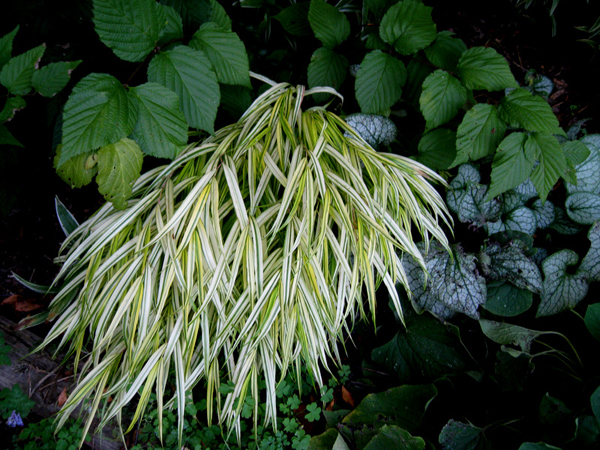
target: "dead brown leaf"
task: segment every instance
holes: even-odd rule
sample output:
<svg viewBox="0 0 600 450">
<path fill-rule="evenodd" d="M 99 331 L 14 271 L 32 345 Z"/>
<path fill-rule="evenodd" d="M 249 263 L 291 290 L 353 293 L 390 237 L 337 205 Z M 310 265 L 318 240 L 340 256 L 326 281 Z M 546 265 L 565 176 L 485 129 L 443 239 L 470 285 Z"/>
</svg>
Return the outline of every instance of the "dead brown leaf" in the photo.
<svg viewBox="0 0 600 450">
<path fill-rule="evenodd" d="M 57 404 L 59 408 L 63 406 L 67 400 L 68 398 L 67 392 L 65 387 L 62 392 L 60 394 L 58 398 Z"/>
<path fill-rule="evenodd" d="M 351 394 L 345 387 L 346 386 L 342 386 L 342 397 L 344 401 L 353 407 L 355 406 L 353 398 Z"/>
</svg>

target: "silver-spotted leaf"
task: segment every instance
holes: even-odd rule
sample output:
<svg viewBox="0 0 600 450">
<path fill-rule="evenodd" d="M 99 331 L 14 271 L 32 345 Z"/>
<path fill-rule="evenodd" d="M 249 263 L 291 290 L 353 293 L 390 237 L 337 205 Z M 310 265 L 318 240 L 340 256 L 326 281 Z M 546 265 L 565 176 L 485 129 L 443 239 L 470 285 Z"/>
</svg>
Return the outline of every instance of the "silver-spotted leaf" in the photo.
<svg viewBox="0 0 600 450">
<path fill-rule="evenodd" d="M 549 201 L 543 202 L 539 199 L 532 204 L 532 209 L 535 215 L 537 223 L 537 228 L 542 229 L 546 229 L 554 222 L 555 218 L 555 208 L 552 202 Z"/>
<path fill-rule="evenodd" d="M 524 249 L 517 243 L 521 241 L 514 241 L 503 247 L 495 243 L 488 246 L 484 252 L 491 258 L 490 266 L 491 270 L 490 275 L 492 279 L 499 280 L 507 280 L 515 286 L 519 288 L 526 289 L 539 294 L 542 290 L 542 277 L 540 271 L 535 263 L 525 255 Z"/>
<path fill-rule="evenodd" d="M 539 195 L 535 187 L 529 178 L 527 180 L 513 189 L 514 192 L 520 196 L 522 201 L 525 202 Z"/>
<path fill-rule="evenodd" d="M 447 122 L 453 118 L 464 105 L 467 99 L 467 93 L 466 89 L 459 80 L 444 70 L 437 70 L 428 76 L 423 83 L 423 89 L 419 101 L 421 111 L 426 121 L 427 128 L 435 128 Z"/>
<path fill-rule="evenodd" d="M 580 224 L 589 225 L 600 219 L 600 194 L 597 194 L 589 192 L 579 192 L 569 195 L 565 201 L 565 210 L 570 219 Z"/>
<path fill-rule="evenodd" d="M 383 41 L 393 46 L 396 51 L 403 55 L 410 55 L 426 47 L 435 40 L 437 33 L 436 27 L 431 16 L 432 8 L 424 5 L 420 1 L 410 0 L 403 0 L 390 7 L 382 19 L 379 30 Z"/>
<path fill-rule="evenodd" d="M 367 54 L 363 60 L 357 73 L 355 84 L 356 98 L 360 106 L 362 112 L 369 113 L 377 113 L 385 110 L 389 108 L 400 99 L 403 87 L 407 78 L 407 72 L 406 68 L 402 62 L 392 56 L 377 50 Z"/>
<path fill-rule="evenodd" d="M 555 218 L 553 222 L 549 227 L 561 234 L 568 235 L 573 235 L 579 233 L 583 228 L 583 226 L 571 220 L 563 208 L 555 206 Z"/>
<path fill-rule="evenodd" d="M 591 243 L 590 247 L 586 255 L 583 259 L 577 273 L 586 276 L 589 282 L 600 281 L 600 222 L 596 222 L 589 228 L 588 237 Z"/>
<path fill-rule="evenodd" d="M 537 317 L 553 315 L 574 307 L 586 296 L 589 286 L 584 276 L 577 274 L 574 275 L 567 273 L 567 267 L 577 264 L 579 258 L 573 250 L 565 249 L 551 255 L 543 261 L 542 268 L 544 275 L 543 291 L 541 297 L 541 301 L 537 313 Z"/>
<path fill-rule="evenodd" d="M 465 85 L 470 89 L 484 89 L 490 91 L 495 91 L 502 90 L 508 87 L 517 87 L 518 85 L 505 59 L 497 51 L 492 48 L 480 47 L 474 47 L 464 52 L 460 58 L 458 64 L 458 74 Z"/>
<path fill-rule="evenodd" d="M 389 146 L 396 138 L 397 132 L 397 128 L 393 122 L 388 118 L 380 115 L 358 113 L 347 116 L 344 120 L 372 147 L 377 149 L 379 145 Z"/>
<path fill-rule="evenodd" d="M 532 235 L 537 228 L 537 222 L 535 213 L 529 207 L 521 206 L 508 213 L 503 215 L 500 221 L 487 223 L 487 230 L 489 235 L 503 231 L 517 231 Z"/>
<path fill-rule="evenodd" d="M 584 144 L 589 149 L 589 154 L 586 159 L 575 167 L 577 184 L 566 183 L 566 188 L 568 193 L 585 192 L 600 193 L 600 135 L 589 135 L 578 141 Z"/>
</svg>

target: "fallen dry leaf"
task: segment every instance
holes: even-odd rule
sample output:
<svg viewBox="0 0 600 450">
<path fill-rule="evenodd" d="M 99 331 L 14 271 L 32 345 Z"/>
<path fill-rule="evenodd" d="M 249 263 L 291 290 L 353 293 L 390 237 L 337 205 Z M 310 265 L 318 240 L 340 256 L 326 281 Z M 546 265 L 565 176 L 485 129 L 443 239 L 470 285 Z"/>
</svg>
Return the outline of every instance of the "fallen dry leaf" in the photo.
<svg viewBox="0 0 600 450">
<path fill-rule="evenodd" d="M 63 406 L 67 400 L 68 398 L 67 392 L 65 387 L 62 392 L 60 394 L 58 398 L 57 404 L 59 408 Z"/>
<path fill-rule="evenodd" d="M 342 397 L 344 401 L 353 407 L 355 406 L 353 398 L 351 394 L 345 387 L 346 386 L 342 386 Z"/>
<path fill-rule="evenodd" d="M 20 295 L 14 294 L 4 299 L 1 304 L 4 305 L 13 304 L 21 300 L 22 297 Z"/>
</svg>

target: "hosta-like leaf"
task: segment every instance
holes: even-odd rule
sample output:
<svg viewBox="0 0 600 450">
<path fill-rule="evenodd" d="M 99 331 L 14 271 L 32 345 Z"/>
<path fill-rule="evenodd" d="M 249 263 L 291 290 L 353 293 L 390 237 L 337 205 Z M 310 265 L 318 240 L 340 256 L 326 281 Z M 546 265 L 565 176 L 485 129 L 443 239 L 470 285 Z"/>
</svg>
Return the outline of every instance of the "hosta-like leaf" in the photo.
<svg viewBox="0 0 600 450">
<path fill-rule="evenodd" d="M 466 44 L 460 39 L 453 37 L 453 33 L 447 31 L 443 31 L 438 33 L 434 42 L 424 49 L 425 54 L 430 62 L 434 65 L 449 72 L 455 72 L 460 57 L 467 49 Z"/>
<path fill-rule="evenodd" d="M 465 85 L 470 89 L 484 89 L 490 91 L 495 91 L 502 90 L 509 87 L 517 87 L 518 85 L 505 59 L 491 47 L 474 47 L 464 52 L 458 62 L 457 70 L 459 76 Z"/>
<path fill-rule="evenodd" d="M 12 55 L 13 41 L 19 29 L 19 24 L 13 30 L 0 38 L 0 69 L 11 59 Z"/>
<path fill-rule="evenodd" d="M 393 46 L 396 51 L 403 55 L 410 55 L 426 47 L 435 40 L 437 33 L 436 27 L 431 16 L 432 8 L 424 5 L 420 1 L 410 0 L 403 0 L 390 7 L 382 19 L 379 30 L 381 38 L 387 43 Z"/>
<path fill-rule="evenodd" d="M 565 136 L 564 132 L 560 127 L 557 119 L 548 103 L 542 97 L 534 95 L 525 89 L 518 88 L 513 90 L 505 97 L 501 101 L 500 107 L 505 119 L 509 124 L 516 124 L 529 131 L 534 131 L 543 132 Z"/>
<path fill-rule="evenodd" d="M 134 101 L 138 118 L 132 136 L 137 142 L 145 154 L 163 158 L 173 159 L 187 142 L 187 134 L 188 126 L 180 105 L 179 99 L 175 93 L 160 84 L 149 82 L 131 89 L 130 96 Z"/>
<path fill-rule="evenodd" d="M 345 120 L 369 145 L 376 149 L 381 145 L 389 146 L 396 138 L 397 132 L 397 128 L 393 122 L 388 118 L 380 115 L 358 113 L 347 116 Z"/>
<path fill-rule="evenodd" d="M 596 221 L 600 220 L 600 194 L 598 194 L 587 192 L 578 192 L 568 196 L 565 202 L 565 210 L 570 219 L 577 223 L 582 224 L 589 225 Z"/>
<path fill-rule="evenodd" d="M 589 135 L 577 142 L 583 143 L 589 149 L 589 154 L 585 160 L 576 165 L 575 169 L 577 184 L 566 183 L 566 188 L 568 193 L 589 192 L 600 194 L 600 140 L 597 135 Z"/>
<path fill-rule="evenodd" d="M 538 228 L 543 229 L 547 228 L 554 222 L 555 218 L 555 208 L 553 203 L 549 201 L 542 202 L 539 198 L 532 205 L 532 209 L 535 215 Z"/>
<path fill-rule="evenodd" d="M 424 450 L 426 445 L 425 441 L 421 437 L 413 436 L 407 431 L 400 427 L 393 425 L 384 425 L 364 448 L 364 450 L 385 450 L 394 448 L 406 450 Z M 338 450 L 334 448 L 331 450 Z"/>
<path fill-rule="evenodd" d="M 456 157 L 456 132 L 443 128 L 439 128 L 431 131 L 423 135 L 418 146 L 418 161 L 437 171 L 448 169 Z"/>
<path fill-rule="evenodd" d="M 515 187 L 524 182 L 530 176 L 533 166 L 533 161 L 527 158 L 524 149 L 524 145 L 527 139 L 527 135 L 523 133 L 513 133 L 506 137 L 500 144 L 495 154 L 492 165 L 491 182 L 488 194 L 490 198 L 494 197 Z"/>
<path fill-rule="evenodd" d="M 544 334 L 544 332 L 538 331 L 507 323 L 503 323 L 481 319 L 479 322 L 482 330 L 485 335 L 496 343 L 503 345 L 518 345 L 523 352 L 529 353 L 532 342 L 538 337 Z"/>
<path fill-rule="evenodd" d="M 310 2 L 306 1 L 295 3 L 285 8 L 273 17 L 278 20 L 286 31 L 291 34 L 297 36 L 310 36 L 312 33 L 308 17 Z"/>
<path fill-rule="evenodd" d="M 148 75 L 149 81 L 156 82 L 172 90 L 179 96 L 184 113 L 189 124 L 193 127 L 213 133 L 216 115 L 220 100 L 220 91 L 216 76 L 209 61 L 201 51 L 185 46 L 179 46 L 171 50 L 156 55 L 152 60 L 148 68 Z"/>
<path fill-rule="evenodd" d="M 131 195 L 133 182 L 139 178 L 143 160 L 143 153 L 135 141 L 127 138 L 123 138 L 119 142 L 105 146 L 99 149 L 97 154 L 98 174 L 96 179 L 99 191 L 103 194 L 106 200 L 112 202 L 116 209 L 126 207 L 128 197 Z"/>
<path fill-rule="evenodd" d="M 10 120 L 14 117 L 17 112 L 26 107 L 26 101 L 21 97 L 8 97 L 0 113 L 0 124 Z"/>
<path fill-rule="evenodd" d="M 412 301 L 417 309 L 427 310 L 440 317 L 447 318 L 458 312 L 475 319 L 479 318 L 478 308 L 486 300 L 486 286 L 485 279 L 479 275 L 475 261 L 474 255 L 465 253 L 461 246 L 456 246 L 452 255 L 437 245 L 431 245 L 425 259 L 428 274 L 427 278 L 421 266 L 413 261 L 403 261 L 413 296 Z"/>
<path fill-rule="evenodd" d="M 516 243 L 520 241 L 515 241 L 504 247 L 497 244 L 492 244 L 486 248 L 485 253 L 490 257 L 491 261 L 490 266 L 491 270 L 490 275 L 492 279 L 499 280 L 507 280 L 515 286 L 539 294 L 542 290 L 542 277 L 540 271 L 535 263 L 525 255 L 522 247 Z"/>
<path fill-rule="evenodd" d="M 541 200 L 544 202 L 548 194 L 565 171 L 567 167 L 565 155 L 561 146 L 558 141 L 554 136 L 543 133 L 532 133 L 528 137 L 525 143 L 525 152 L 529 159 L 537 159 L 539 163 L 532 172 L 530 178 L 540 196 Z"/>
<path fill-rule="evenodd" d="M 493 153 L 504 138 L 506 127 L 506 123 L 501 119 L 496 106 L 480 103 L 467 111 L 461 123 L 458 128 L 456 145 L 457 153 L 456 158 L 452 165 L 452 167 L 468 162 L 470 160 L 477 160 Z"/>
<path fill-rule="evenodd" d="M 213 22 L 209 22 L 202 25 L 199 30 L 195 33 L 189 44 L 190 47 L 203 51 L 210 61 L 220 83 L 236 85 L 250 86 L 249 67 L 248 57 L 244 46 L 237 34 L 230 30 L 225 29 Z"/>
<path fill-rule="evenodd" d="M 343 56 L 325 47 L 316 50 L 311 57 L 311 60 L 308 67 L 308 84 L 310 88 L 318 86 L 328 86 L 338 90 L 345 79 L 348 66 L 348 60 Z"/>
<path fill-rule="evenodd" d="M 593 303 L 587 307 L 584 320 L 587 328 L 591 335 L 593 336 L 598 340 L 600 340 L 600 303 Z"/>
<path fill-rule="evenodd" d="M 578 270 L 578 274 L 585 275 L 589 282 L 600 281 L 600 222 L 595 222 L 590 229 L 588 233 L 588 239 L 591 241 L 591 245 L 585 257 L 584 257 Z"/>
<path fill-rule="evenodd" d="M 32 79 L 33 88 L 43 96 L 48 97 L 52 97 L 66 86 L 70 79 L 71 72 L 79 65 L 81 61 L 74 61 L 70 62 L 63 62 L 51 63 L 34 72 Z"/>
<path fill-rule="evenodd" d="M 2 68 L 0 75 L 0 82 L 11 94 L 18 95 L 24 95 L 30 93 L 32 86 L 32 78 L 45 51 L 45 45 L 43 44 L 10 59 Z"/>
<path fill-rule="evenodd" d="M 475 450 L 479 444 L 483 430 L 470 424 L 456 421 L 454 419 L 450 419 L 449 421 L 442 429 L 439 436 L 439 442 L 444 450 Z"/>
<path fill-rule="evenodd" d="M 350 33 L 350 23 L 344 14 L 332 5 L 322 0 L 311 0 L 308 15 L 308 19 L 311 27 L 317 38 L 322 42 L 323 46 L 332 49 L 347 39 Z"/>
<path fill-rule="evenodd" d="M 435 128 L 451 120 L 464 105 L 467 99 L 467 91 L 460 81 L 448 73 L 442 70 L 437 70 L 428 76 L 423 83 L 423 89 L 419 100 L 420 106 L 428 128 Z"/>
<path fill-rule="evenodd" d="M 136 62 L 142 61 L 154 48 L 158 42 L 161 31 L 166 25 L 167 17 L 163 8 L 155 0 L 94 0 L 94 22 L 96 31 L 102 42 L 110 48 L 120 58 L 127 61 Z"/>
<path fill-rule="evenodd" d="M 136 118 L 124 88 L 117 79 L 110 75 L 92 73 L 81 80 L 75 87 L 65 106 L 63 116 L 62 147 L 61 156 L 58 162 L 59 167 L 70 158 L 118 141 L 132 132 Z"/>
<path fill-rule="evenodd" d="M 485 304 L 482 305 L 486 310 L 496 315 L 504 317 L 513 317 L 521 314 L 528 310 L 532 305 L 533 301 L 533 296 L 531 291 L 526 289 L 521 289 L 506 281 L 494 281 L 487 284 L 487 296 Z"/>
<path fill-rule="evenodd" d="M 557 314 L 567 309 L 575 307 L 586 296 L 589 286 L 584 276 L 578 274 L 574 275 L 567 273 L 567 267 L 577 264 L 579 258 L 573 250 L 565 249 L 551 255 L 543 261 L 542 268 L 544 275 L 543 291 L 541 297 L 541 301 L 537 311 L 537 317 L 547 316 Z"/>
<path fill-rule="evenodd" d="M 400 99 L 403 87 L 407 78 L 407 72 L 403 63 L 392 56 L 377 50 L 367 54 L 363 60 L 357 73 L 355 87 L 357 100 L 363 113 L 377 113 L 389 108 Z"/>
<path fill-rule="evenodd" d="M 55 169 L 60 178 L 72 188 L 80 188 L 88 184 L 92 181 L 98 170 L 98 166 L 96 164 L 97 158 L 94 152 L 88 152 L 74 156 L 59 166 L 58 163 L 61 157 L 61 146 L 59 146 L 54 162 Z"/>
</svg>

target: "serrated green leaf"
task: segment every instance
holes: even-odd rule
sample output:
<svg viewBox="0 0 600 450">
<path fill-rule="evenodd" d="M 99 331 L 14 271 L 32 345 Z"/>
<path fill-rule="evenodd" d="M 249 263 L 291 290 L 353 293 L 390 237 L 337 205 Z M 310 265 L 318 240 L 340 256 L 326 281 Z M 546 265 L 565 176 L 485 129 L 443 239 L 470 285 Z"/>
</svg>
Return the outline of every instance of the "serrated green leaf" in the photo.
<svg viewBox="0 0 600 450">
<path fill-rule="evenodd" d="M 448 31 L 443 31 L 438 33 L 434 42 L 424 49 L 425 54 L 428 60 L 434 65 L 449 72 L 455 72 L 460 57 L 467 49 L 466 44 L 460 39 L 453 37 L 453 33 Z"/>
<path fill-rule="evenodd" d="M 518 345 L 523 352 L 529 353 L 532 342 L 537 338 L 545 333 L 516 325 L 481 319 L 479 322 L 483 333 L 490 339 L 495 342 L 502 345 Z"/>
<path fill-rule="evenodd" d="M 448 169 L 456 157 L 456 132 L 444 128 L 440 128 L 431 131 L 423 135 L 418 145 L 418 161 L 437 171 Z"/>
<path fill-rule="evenodd" d="M 110 48 L 120 58 L 126 61 L 135 62 L 143 61 L 148 54 L 152 51 L 157 44 L 160 36 L 161 30 L 166 26 L 167 16 L 164 9 L 154 0 L 94 0 L 93 19 L 96 31 L 101 41 Z"/>
<path fill-rule="evenodd" d="M 426 47 L 434 41 L 437 34 L 437 30 L 431 16 L 432 8 L 424 5 L 420 1 L 408 0 L 403 0 L 390 7 L 382 19 L 380 26 L 380 37 L 387 43 L 393 46 L 396 51 L 403 55 L 410 55 Z"/>
<path fill-rule="evenodd" d="M 406 328 L 402 328 L 391 340 L 382 346 L 375 348 L 371 353 L 372 360 L 382 366 L 388 371 L 396 374 L 401 384 L 406 384 L 436 379 L 445 375 L 458 373 L 464 369 L 465 363 L 463 356 L 457 351 L 459 342 L 456 336 L 448 326 L 429 314 L 413 315 L 407 320 Z"/>
<path fill-rule="evenodd" d="M 422 86 L 424 81 L 433 70 L 430 66 L 416 59 L 411 59 L 407 67 L 407 80 L 404 89 L 404 96 L 410 103 L 416 107 L 418 107 L 418 103 L 422 90 Z"/>
<path fill-rule="evenodd" d="M 23 147 L 23 146 L 10 132 L 3 124 L 0 124 L 0 145 L 10 145 L 14 146 Z"/>
<path fill-rule="evenodd" d="M 18 97 L 8 97 L 0 113 L 0 124 L 10 120 L 15 116 L 16 112 L 26 107 L 26 101 L 22 97 L 16 96 Z"/>
<path fill-rule="evenodd" d="M 23 419 L 27 416 L 35 406 L 35 401 L 31 400 L 17 382 L 12 388 L 5 388 L 0 391 L 0 416 L 5 419 L 9 418 L 13 411 L 17 411 Z"/>
<path fill-rule="evenodd" d="M 513 317 L 521 314 L 528 310 L 532 305 L 533 301 L 533 295 L 531 291 L 525 289 L 521 289 L 506 281 L 494 281 L 487 284 L 487 296 L 485 304 L 482 305 L 486 310 L 496 315 L 503 317 Z"/>
<path fill-rule="evenodd" d="M 72 188 L 79 188 L 88 184 L 92 181 L 94 176 L 97 174 L 98 168 L 96 164 L 90 164 L 90 160 L 96 161 L 96 154 L 92 152 L 88 152 L 77 155 L 67 160 L 59 166 L 58 163 L 61 157 L 61 146 L 59 145 L 54 161 L 54 166 L 56 171 L 60 178 Z"/>
<path fill-rule="evenodd" d="M 407 431 L 400 427 L 392 425 L 384 425 L 364 448 L 364 450 L 390 450 L 394 449 L 411 450 L 424 450 L 426 443 L 422 438 L 413 436 Z M 336 450 L 335 448 L 331 450 Z"/>
<path fill-rule="evenodd" d="M 483 429 L 479 428 L 467 423 L 458 422 L 451 418 L 449 421 L 442 429 L 439 436 L 439 442 L 444 450 L 474 450 L 478 447 Z"/>
<path fill-rule="evenodd" d="M 322 0 L 311 0 L 308 15 L 308 19 L 311 27 L 317 38 L 322 42 L 323 46 L 332 49 L 347 39 L 350 33 L 350 23 L 344 14 L 336 8 Z"/>
<path fill-rule="evenodd" d="M 488 194 L 490 199 L 517 186 L 525 181 L 531 173 L 533 166 L 533 161 L 527 158 L 524 151 L 524 145 L 528 137 L 523 133 L 514 133 L 507 136 L 500 144 L 495 154 L 492 165 L 491 182 Z"/>
<path fill-rule="evenodd" d="M 460 81 L 448 73 L 442 70 L 437 70 L 428 76 L 423 83 L 423 89 L 419 101 L 422 113 L 426 121 L 427 128 L 435 128 L 447 122 L 453 118 L 464 105 L 467 99 L 467 91 Z"/>
<path fill-rule="evenodd" d="M 138 119 L 134 128 L 132 136 L 138 143 L 144 153 L 161 158 L 173 159 L 187 142 L 187 132 L 188 126 L 180 105 L 179 99 L 174 92 L 159 84 L 150 82 L 130 89 L 130 95 L 136 106 Z"/>
<path fill-rule="evenodd" d="M 600 219 L 600 195 L 598 194 L 587 192 L 578 192 L 568 196 L 565 202 L 565 210 L 570 219 L 579 224 L 589 225 Z"/>
<path fill-rule="evenodd" d="M 161 3 L 171 7 L 177 11 L 182 19 L 186 27 L 195 29 L 194 31 L 202 24 L 212 20 L 213 9 L 211 0 L 161 0 Z"/>
<path fill-rule="evenodd" d="M 13 41 L 19 29 L 19 25 L 17 25 L 12 31 L 3 36 L 0 40 L 0 69 L 11 59 L 12 55 Z"/>
<path fill-rule="evenodd" d="M 118 80 L 111 75 L 92 73 L 81 80 L 75 87 L 65 106 L 63 115 L 62 150 L 58 166 L 75 156 L 118 141 L 132 132 L 136 117 L 124 88 Z"/>
<path fill-rule="evenodd" d="M 511 87 L 519 87 L 505 59 L 492 48 L 480 47 L 474 47 L 463 53 L 459 60 L 457 67 L 458 74 L 465 86 L 472 90 L 481 89 L 491 91 L 496 91 Z"/>
<path fill-rule="evenodd" d="M 397 132 L 397 128 L 393 121 L 386 117 L 380 115 L 357 113 L 346 117 L 345 120 L 370 146 L 376 149 L 381 145 L 389 146 L 396 138 Z"/>
<path fill-rule="evenodd" d="M 559 127 L 559 123 L 550 106 L 542 97 L 534 95 L 526 89 L 517 88 L 513 90 L 505 97 L 501 101 L 500 105 L 501 111 L 507 122 L 517 124 L 526 130 L 543 132 L 565 136 L 564 131 Z"/>
<path fill-rule="evenodd" d="M 503 247 L 495 243 L 490 245 L 486 248 L 485 253 L 491 258 L 490 267 L 490 278 L 497 280 L 507 280 L 518 288 L 525 289 L 538 294 L 542 292 L 542 276 L 536 264 L 531 259 L 526 256 L 522 247 L 515 241 Z"/>
<path fill-rule="evenodd" d="M 99 149 L 97 154 L 98 174 L 96 178 L 98 185 L 99 192 L 104 195 L 106 200 L 112 202 L 115 208 L 119 209 L 123 208 L 127 205 L 127 201 L 132 191 L 132 183 L 137 180 L 140 174 L 143 160 L 143 153 L 136 142 L 127 138 L 123 138 L 119 142 L 105 146 Z"/>
<path fill-rule="evenodd" d="M 565 171 L 567 167 L 565 155 L 563 150 L 557 139 L 551 135 L 543 133 L 533 133 L 528 136 L 524 147 L 526 155 L 531 159 L 536 159 L 540 162 L 533 170 L 530 176 L 532 182 L 540 196 L 541 200 L 545 201 L 548 194 Z"/>
<path fill-rule="evenodd" d="M 51 63 L 34 72 L 32 79 L 33 88 L 43 96 L 48 97 L 52 97 L 66 86 L 70 79 L 70 74 L 82 61 L 73 61 L 71 62 L 63 62 Z"/>
<path fill-rule="evenodd" d="M 585 257 L 584 257 L 578 270 L 578 274 L 582 274 L 591 282 L 596 281 L 600 281 L 600 222 L 595 222 L 590 228 L 587 236 L 591 244 Z"/>
<path fill-rule="evenodd" d="M 458 245 L 453 248 L 452 255 L 435 242 L 429 247 L 429 251 L 425 253 L 424 248 L 420 246 L 426 265 L 428 276 L 424 273 L 423 269 L 416 261 L 407 259 L 403 262 L 413 297 L 412 298 L 413 305 L 418 310 L 427 310 L 442 318 L 449 318 L 455 313 L 462 313 L 472 318 L 479 319 L 478 307 L 486 300 L 486 286 L 485 279 L 479 275 L 475 261 L 475 256 L 467 253 Z"/>
<path fill-rule="evenodd" d="M 220 106 L 230 114 L 236 121 L 248 108 L 252 102 L 252 98 L 250 90 L 248 88 L 238 85 L 237 86 L 231 85 L 220 85 L 221 102 Z"/>
<path fill-rule="evenodd" d="M 216 76 L 209 61 L 201 51 L 185 46 L 179 46 L 171 50 L 156 55 L 152 60 L 148 68 L 148 75 L 149 81 L 156 82 L 172 90 L 179 96 L 184 113 L 189 124 L 193 127 L 214 133 L 214 123 L 220 99 L 220 91 Z"/>
<path fill-rule="evenodd" d="M 363 60 L 357 73 L 355 87 L 357 100 L 363 113 L 377 113 L 385 110 L 391 107 L 395 102 L 399 100 L 402 92 L 402 88 L 406 82 L 407 74 L 406 68 L 402 62 L 392 56 L 377 50 L 367 54 Z"/>
<path fill-rule="evenodd" d="M 574 141 L 566 141 L 561 144 L 566 157 L 573 165 L 578 165 L 584 162 L 589 156 L 591 152 L 584 142 L 576 140 Z"/>
<path fill-rule="evenodd" d="M 165 26 L 160 30 L 159 39 L 157 45 L 162 46 L 173 41 L 183 39 L 183 24 L 182 19 L 178 12 L 170 6 L 158 4 L 164 10 L 165 18 Z"/>
<path fill-rule="evenodd" d="M 285 30 L 289 33 L 296 36 L 309 36 L 312 34 L 308 17 L 310 2 L 306 1 L 307 2 L 299 2 L 287 7 L 273 17 L 280 22 Z"/>
<path fill-rule="evenodd" d="M 590 135 L 577 142 L 584 144 L 589 151 L 589 153 L 585 160 L 577 164 L 575 168 L 576 184 L 567 183 L 565 187 L 568 193 L 587 192 L 600 193 L 600 139 L 596 138 L 600 135 Z"/>
<path fill-rule="evenodd" d="M 319 435 L 313 436 L 310 440 L 308 450 L 331 450 L 335 449 L 340 450 L 350 450 L 339 432 L 334 428 L 330 428 L 323 433 Z"/>
<path fill-rule="evenodd" d="M 308 69 L 308 82 L 309 88 L 320 86 L 329 86 L 338 90 L 345 79 L 348 66 L 348 60 L 344 57 L 327 48 L 323 47 L 316 50 L 311 57 Z"/>
<path fill-rule="evenodd" d="M 217 24 L 213 22 L 209 22 L 202 25 L 199 30 L 195 33 L 189 44 L 190 47 L 203 51 L 210 61 L 220 83 L 245 86 L 250 87 L 249 66 L 248 57 L 244 45 L 239 38 L 237 34 L 229 30 L 222 28 Z"/>
<path fill-rule="evenodd" d="M 584 319 L 587 328 L 591 335 L 598 340 L 600 340 L 600 303 L 595 303 L 588 306 L 586 312 Z"/>
<path fill-rule="evenodd" d="M 24 95 L 30 93 L 32 86 L 32 78 L 34 73 L 37 68 L 46 48 L 45 43 L 26 52 L 12 58 L 3 66 L 0 75 L 0 82 L 11 94 L 18 95 Z"/>
<path fill-rule="evenodd" d="M 575 307 L 587 294 L 589 286 L 584 277 L 578 274 L 574 275 L 567 273 L 567 267 L 577 264 L 579 258 L 573 250 L 565 249 L 551 255 L 543 261 L 542 267 L 545 277 L 543 285 L 544 289 L 542 293 L 541 300 L 537 313 L 537 317 L 547 316 L 557 314 L 567 309 Z"/>
<path fill-rule="evenodd" d="M 208 21 L 216 23 L 222 28 L 228 30 L 232 30 L 232 22 L 224 8 L 217 0 L 210 0 L 210 7 L 211 9 L 210 18 Z"/>
<path fill-rule="evenodd" d="M 457 151 L 457 156 L 451 167 L 465 163 L 471 160 L 477 160 L 493 153 L 504 138 L 506 127 L 506 123 L 501 119 L 496 106 L 481 103 L 476 105 L 467 112 L 458 128 L 456 145 Z"/>
<path fill-rule="evenodd" d="M 542 202 L 542 200 L 538 199 L 531 206 L 536 218 L 537 224 L 538 229 L 546 229 L 554 222 L 555 218 L 555 208 L 553 203 L 549 201 Z"/>
</svg>

